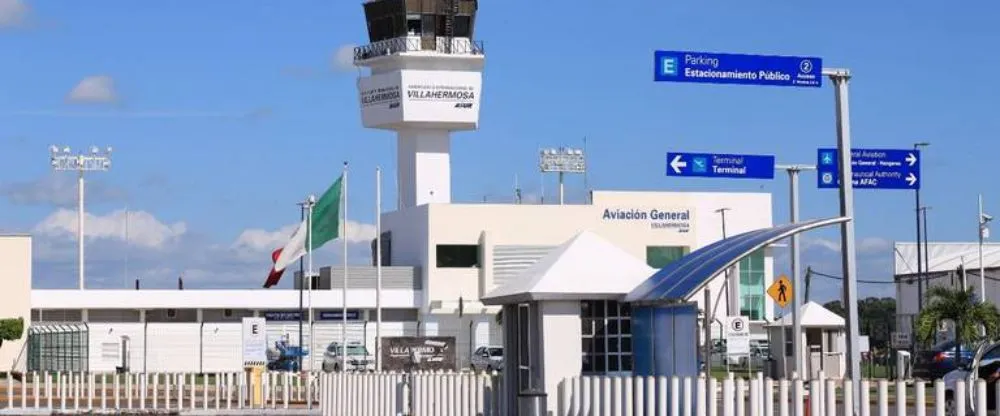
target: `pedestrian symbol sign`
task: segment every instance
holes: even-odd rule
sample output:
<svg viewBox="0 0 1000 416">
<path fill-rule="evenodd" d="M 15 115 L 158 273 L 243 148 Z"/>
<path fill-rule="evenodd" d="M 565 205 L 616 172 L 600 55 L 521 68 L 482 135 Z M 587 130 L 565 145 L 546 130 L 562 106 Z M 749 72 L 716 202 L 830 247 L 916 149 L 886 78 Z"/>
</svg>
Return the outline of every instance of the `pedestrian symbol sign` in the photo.
<svg viewBox="0 0 1000 416">
<path fill-rule="evenodd" d="M 786 275 L 780 275 L 767 290 L 768 295 L 782 308 L 784 308 L 789 304 L 793 297 L 792 284 Z"/>
</svg>

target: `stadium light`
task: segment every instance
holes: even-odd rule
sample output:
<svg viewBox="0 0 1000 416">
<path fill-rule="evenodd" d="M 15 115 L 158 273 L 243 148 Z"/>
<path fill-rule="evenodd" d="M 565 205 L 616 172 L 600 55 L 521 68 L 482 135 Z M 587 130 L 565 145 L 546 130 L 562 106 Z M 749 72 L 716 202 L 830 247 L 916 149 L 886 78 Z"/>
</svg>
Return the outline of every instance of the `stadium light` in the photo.
<svg viewBox="0 0 1000 416">
<path fill-rule="evenodd" d="M 564 204 L 564 176 L 566 173 L 581 174 L 586 173 L 586 156 L 582 149 L 564 147 L 557 149 L 542 149 L 539 154 L 539 166 L 542 173 L 558 173 L 559 179 L 559 201 L 560 205 Z"/>
<path fill-rule="evenodd" d="M 84 225 L 85 206 L 84 201 L 85 194 L 84 173 L 97 171 L 101 172 L 108 171 L 111 167 L 111 157 L 113 149 L 109 146 L 102 150 L 96 146 L 91 146 L 88 152 L 73 153 L 71 148 L 67 146 L 60 147 L 52 144 L 49 149 L 50 153 L 50 165 L 54 171 L 76 171 L 78 175 L 78 227 L 77 231 L 78 245 L 78 282 L 80 291 L 85 289 Z"/>
</svg>

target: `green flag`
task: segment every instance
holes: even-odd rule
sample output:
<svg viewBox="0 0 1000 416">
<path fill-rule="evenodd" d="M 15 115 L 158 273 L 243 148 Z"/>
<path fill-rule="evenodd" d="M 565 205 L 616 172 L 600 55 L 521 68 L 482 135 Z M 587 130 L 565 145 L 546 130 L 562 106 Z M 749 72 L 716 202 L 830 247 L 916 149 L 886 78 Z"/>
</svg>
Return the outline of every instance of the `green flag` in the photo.
<svg viewBox="0 0 1000 416">
<path fill-rule="evenodd" d="M 340 234 L 342 194 L 343 174 L 324 192 L 313 207 L 311 216 L 312 250 L 318 249 L 331 240 L 338 238 Z"/>
</svg>

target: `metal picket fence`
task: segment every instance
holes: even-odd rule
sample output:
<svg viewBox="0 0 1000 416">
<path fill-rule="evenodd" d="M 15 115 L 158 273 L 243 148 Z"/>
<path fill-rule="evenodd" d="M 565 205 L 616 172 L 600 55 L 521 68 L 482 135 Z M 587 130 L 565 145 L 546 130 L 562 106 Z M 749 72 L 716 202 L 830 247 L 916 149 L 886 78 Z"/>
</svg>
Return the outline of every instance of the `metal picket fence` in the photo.
<svg viewBox="0 0 1000 416">
<path fill-rule="evenodd" d="M 319 403 L 318 373 L 264 372 L 261 378 L 260 400 L 255 404 L 246 372 L 205 374 L 185 373 L 155 373 L 121 374 L 72 372 L 68 373 L 28 373 L 16 377 L 8 373 L 0 373 L 0 414 L 16 414 L 19 409 L 46 409 L 54 411 L 70 411 L 120 409 L 141 410 L 194 410 L 304 408 L 317 408 Z"/>
<path fill-rule="evenodd" d="M 384 415 L 499 416 L 504 409 L 501 402 L 500 376 L 493 374 L 465 372 L 416 372 L 412 373 L 332 373 L 320 375 L 320 407 L 322 416 L 380 416 Z"/>
</svg>

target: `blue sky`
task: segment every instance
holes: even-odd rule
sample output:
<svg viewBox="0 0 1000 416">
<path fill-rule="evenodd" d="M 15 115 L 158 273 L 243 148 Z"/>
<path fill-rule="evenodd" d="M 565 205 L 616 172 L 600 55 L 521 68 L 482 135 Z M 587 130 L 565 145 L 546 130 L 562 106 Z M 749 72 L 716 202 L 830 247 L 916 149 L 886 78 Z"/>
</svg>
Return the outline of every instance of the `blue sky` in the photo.
<svg viewBox="0 0 1000 416">
<path fill-rule="evenodd" d="M 344 49 L 367 41 L 360 1 L 325 0 L 173 2 L 0 0 L 0 156 L 0 229 L 10 231 L 46 230 L 36 250 L 36 286 L 53 287 L 72 282 L 75 255 L 64 222 L 72 219 L 58 209 L 73 208 L 73 178 L 49 173 L 46 149 L 52 142 L 79 148 L 93 144 L 115 147 L 113 171 L 94 175 L 87 210 L 110 229 L 94 239 L 92 269 L 95 285 L 116 286 L 125 281 L 115 213 L 127 206 L 148 222 L 131 221 L 133 234 L 148 232 L 144 246 L 129 248 L 132 271 L 164 285 L 181 272 L 203 286 L 230 284 L 258 286 L 268 262 L 237 248 L 265 247 L 299 217 L 294 203 L 308 193 L 319 193 L 336 178 L 345 159 L 353 165 L 349 186 L 351 219 L 370 224 L 374 216 L 374 166 L 385 166 L 386 200 L 393 201 L 394 139 L 391 133 L 362 129 L 356 99 L 356 70 L 343 67 Z M 917 141 L 932 142 L 923 157 L 923 196 L 930 210 L 930 235 L 933 240 L 973 239 L 977 193 L 983 192 L 987 206 L 1000 202 L 991 186 L 999 122 L 992 102 L 1000 84 L 994 74 L 1000 58 L 991 52 L 1000 39 L 994 24 L 998 6 L 985 2 L 965 2 L 961 8 L 928 1 L 907 2 L 906 7 L 882 2 L 843 1 L 835 7 L 817 3 L 728 3 L 645 1 L 606 3 L 511 0 L 482 3 L 476 29 L 487 50 L 480 131 L 460 134 L 453 140 L 453 198 L 458 201 L 506 200 L 516 174 L 528 193 L 540 192 L 535 157 L 538 146 L 578 145 L 587 136 L 591 187 L 606 189 L 767 191 L 774 194 L 775 222 L 786 220 L 787 183 L 782 174 L 772 181 L 665 178 L 664 152 L 681 151 L 775 154 L 779 163 L 813 163 L 817 148 L 835 144 L 832 90 L 652 83 L 653 50 L 664 49 L 820 56 L 828 66 L 849 67 L 856 76 L 851 83 L 851 120 L 855 147 L 907 148 Z M 891 241 L 913 239 L 913 193 L 906 191 L 857 191 L 856 212 L 863 279 L 887 279 L 891 273 Z M 815 176 L 806 172 L 802 180 L 802 217 L 836 215 L 836 191 L 815 189 Z M 806 261 L 836 275 L 835 232 L 813 234 Z M 889 287 L 862 287 L 862 293 L 886 294 Z M 578 177 L 569 184 L 579 194 Z"/>
</svg>

